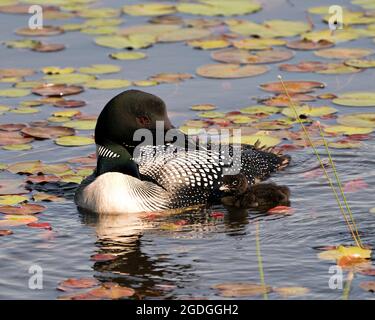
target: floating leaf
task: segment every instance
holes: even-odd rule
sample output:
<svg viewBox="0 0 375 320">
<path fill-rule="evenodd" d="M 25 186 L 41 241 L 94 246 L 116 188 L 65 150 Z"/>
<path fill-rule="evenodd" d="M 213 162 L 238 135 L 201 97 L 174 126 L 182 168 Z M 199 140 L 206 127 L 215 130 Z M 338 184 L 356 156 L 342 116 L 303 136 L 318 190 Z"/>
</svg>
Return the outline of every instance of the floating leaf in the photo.
<svg viewBox="0 0 375 320">
<path fill-rule="evenodd" d="M 116 52 L 118 53 L 113 53 L 109 55 L 111 58 L 119 60 L 135 60 L 142 59 L 146 58 L 146 54 L 142 52 Z"/>
<path fill-rule="evenodd" d="M 314 81 L 284 81 L 285 86 L 290 93 L 307 93 L 312 91 L 316 88 L 324 88 L 325 86 L 323 83 Z M 260 87 L 264 90 L 270 92 L 284 93 L 284 89 L 281 83 L 279 82 L 270 82 L 272 83 L 261 84 Z"/>
<path fill-rule="evenodd" d="M 347 135 L 362 134 L 367 134 L 373 132 L 375 128 L 368 128 L 348 126 L 339 125 L 335 125 L 333 126 L 325 127 L 324 130 L 326 133 L 333 134 L 343 134 Z"/>
<path fill-rule="evenodd" d="M 160 42 L 171 42 L 186 41 L 198 39 L 206 37 L 210 35 L 211 33 L 209 30 L 200 28 L 185 28 L 181 29 L 177 29 L 164 34 L 158 36 L 157 39 Z"/>
<path fill-rule="evenodd" d="M 30 94 L 31 93 L 30 90 L 22 89 L 10 88 L 8 89 L 0 89 L 0 96 L 3 97 L 15 98 L 19 97 L 23 97 Z"/>
<path fill-rule="evenodd" d="M 348 93 L 339 94 L 338 98 L 332 100 L 333 103 L 343 106 L 360 107 L 375 107 L 375 93 L 371 92 L 346 92 Z"/>
<path fill-rule="evenodd" d="M 307 288 L 303 287 L 281 287 L 277 288 L 273 288 L 273 292 L 280 294 L 280 295 L 285 297 L 296 296 L 302 296 L 307 294 L 311 291 Z"/>
<path fill-rule="evenodd" d="M 319 107 L 313 107 L 306 105 L 302 106 L 295 107 L 295 108 L 299 117 L 302 115 L 307 116 L 316 117 L 320 117 L 332 114 L 337 112 L 338 110 L 332 107 L 327 106 Z M 288 117 L 296 119 L 295 109 L 287 108 L 282 111 L 282 114 L 286 115 Z"/>
<path fill-rule="evenodd" d="M 317 56 L 325 58 L 338 59 L 356 59 L 365 57 L 373 54 L 375 52 L 374 51 L 370 49 L 358 48 L 332 48 L 330 49 L 320 50 L 313 53 Z"/>
<path fill-rule="evenodd" d="M 10 108 L 6 106 L 0 105 L 0 115 L 5 112 L 9 111 L 10 109 Z"/>
<path fill-rule="evenodd" d="M 155 86 L 159 84 L 158 83 L 157 81 L 147 80 L 140 80 L 138 81 L 133 81 L 133 85 L 141 87 Z"/>
<path fill-rule="evenodd" d="M 0 205 L 15 205 L 20 203 L 23 202 L 27 201 L 29 199 L 25 196 L 15 195 L 4 195 L 0 196 Z"/>
<path fill-rule="evenodd" d="M 198 3 L 181 3 L 176 6 L 178 12 L 192 14 L 196 15 L 219 16 L 223 16 L 242 15 L 252 13 L 257 11 L 261 9 L 261 6 L 257 3 L 251 1 L 237 0 L 232 0 L 229 4 L 229 2 L 213 0 L 202 0 Z"/>
<path fill-rule="evenodd" d="M 236 40 L 232 41 L 233 46 L 239 49 L 252 50 L 263 50 L 272 49 L 272 46 L 282 46 L 286 44 L 286 40 L 276 39 L 265 39 L 249 38 L 245 38 L 247 39 Z"/>
<path fill-rule="evenodd" d="M 65 74 L 70 74 L 74 72 L 75 70 L 74 68 L 70 67 L 62 68 L 53 66 L 49 66 L 41 69 L 43 73 L 48 75 Z"/>
<path fill-rule="evenodd" d="M 352 114 L 348 114 L 340 115 L 337 120 L 338 123 L 342 125 L 349 126 L 361 127 L 366 128 L 375 128 L 375 113 L 354 113 Z"/>
<path fill-rule="evenodd" d="M 99 281 L 93 278 L 79 278 L 81 279 L 74 278 L 70 278 L 68 279 L 63 281 L 59 283 L 58 289 L 64 291 L 68 288 L 69 289 L 80 289 L 91 288 L 96 286 L 100 284 Z"/>
<path fill-rule="evenodd" d="M 79 86 L 68 86 L 64 84 L 46 84 L 37 87 L 32 90 L 33 93 L 38 95 L 51 97 L 58 96 L 72 95 L 80 93 L 83 91 L 83 87 Z"/>
<path fill-rule="evenodd" d="M 48 230 L 52 230 L 52 225 L 51 227 L 50 223 L 46 222 L 40 223 L 34 222 L 30 222 L 32 223 L 28 223 L 27 226 L 33 228 L 39 228 Z"/>
<path fill-rule="evenodd" d="M 188 45 L 192 47 L 201 49 L 206 50 L 216 49 L 225 48 L 231 45 L 231 44 L 228 40 L 224 39 L 216 38 L 212 38 L 214 39 L 208 39 L 192 40 L 187 42 Z"/>
<path fill-rule="evenodd" d="M 226 283 L 215 285 L 214 284 L 213 288 L 219 290 L 221 296 L 226 297 L 240 297 L 253 296 L 260 295 L 268 293 L 272 291 L 272 288 L 269 286 L 257 284 L 242 282 L 238 283 Z"/>
<path fill-rule="evenodd" d="M 119 16 L 121 14 L 119 9 L 107 7 L 103 7 L 99 8 L 86 8 L 78 13 L 79 16 L 85 18 L 111 18 Z"/>
<path fill-rule="evenodd" d="M 375 60 L 357 59 L 352 59 L 344 61 L 345 65 L 351 66 L 357 68 L 374 68 L 375 66 Z"/>
<path fill-rule="evenodd" d="M 282 110 L 280 108 L 274 107 L 266 107 L 263 105 L 253 105 L 255 106 L 251 106 L 240 109 L 240 112 L 247 114 L 263 114 L 270 115 L 276 113 L 278 113 Z"/>
<path fill-rule="evenodd" d="M 235 138 L 233 139 L 233 143 L 240 143 L 244 144 L 255 145 L 259 139 L 259 141 L 261 146 L 270 147 L 277 146 L 280 142 L 281 144 L 281 139 L 276 137 L 274 137 L 267 135 L 260 135 L 256 134 L 254 135 L 246 135 L 241 137 L 241 139 L 237 139 Z"/>
<path fill-rule="evenodd" d="M 305 61 L 295 64 L 283 64 L 279 66 L 279 69 L 283 71 L 292 72 L 314 72 L 324 70 L 328 68 L 327 63 L 325 63 L 318 61 Z"/>
<path fill-rule="evenodd" d="M 52 104 L 56 107 L 67 108 L 74 108 L 81 107 L 86 105 L 86 102 L 81 100 L 60 100 L 62 101 L 57 101 L 54 103 Z"/>
<path fill-rule="evenodd" d="M 190 74 L 184 73 L 160 73 L 150 77 L 149 80 L 158 82 L 159 83 L 178 83 L 187 79 L 190 79 L 194 77 Z"/>
<path fill-rule="evenodd" d="M 133 296 L 135 293 L 134 289 L 126 287 L 123 287 L 117 284 L 113 283 L 105 283 L 99 288 L 90 290 L 89 293 L 90 295 L 103 299 L 118 299 Z"/>
<path fill-rule="evenodd" d="M 83 73 L 94 74 L 101 74 L 116 73 L 120 71 L 121 71 L 121 67 L 116 65 L 106 64 L 94 64 L 89 67 L 85 67 L 79 68 L 79 71 Z"/>
<path fill-rule="evenodd" d="M 29 144 L 9 144 L 7 145 L 2 147 L 2 149 L 10 151 L 23 151 L 32 149 L 32 146 Z"/>
<path fill-rule="evenodd" d="M 359 286 L 364 290 L 367 291 L 374 293 L 375 291 L 375 281 L 368 281 L 364 282 L 361 282 Z"/>
<path fill-rule="evenodd" d="M 33 29 L 26 27 L 17 29 L 15 32 L 17 35 L 28 36 L 51 36 L 58 35 L 64 32 L 65 31 L 61 28 L 57 26 L 44 26 L 41 28 Z"/>
<path fill-rule="evenodd" d="M 64 126 L 69 128 L 73 128 L 79 130 L 94 130 L 96 125 L 96 121 L 92 120 L 73 120 L 75 121 L 71 121 L 64 123 Z M 74 130 L 73 133 L 74 135 Z M 72 135 L 71 133 L 70 135 Z"/>
<path fill-rule="evenodd" d="M 32 197 L 34 201 L 38 201 L 53 202 L 61 202 L 65 201 L 65 199 L 61 197 L 60 197 L 50 194 L 39 192 L 41 193 L 34 194 Z"/>
<path fill-rule="evenodd" d="M 150 35 L 144 34 L 137 34 L 131 35 L 125 37 L 117 36 L 108 36 L 98 37 L 94 39 L 95 43 L 98 45 L 111 48 L 120 49 L 139 49 L 146 48 L 152 45 L 156 41 L 155 37 Z"/>
<path fill-rule="evenodd" d="M 318 257 L 323 260 L 335 260 L 339 259 L 343 257 L 351 257 L 356 258 L 369 259 L 371 256 L 371 250 L 353 246 L 354 247 L 348 247 L 340 246 L 336 249 L 335 249 L 324 251 L 318 254 Z"/>
<path fill-rule="evenodd" d="M 87 88 L 100 89 L 119 89 L 129 87 L 131 84 L 131 82 L 127 80 L 121 79 L 102 79 L 98 80 L 93 80 L 86 83 Z"/>
<path fill-rule="evenodd" d="M 357 32 L 355 30 L 347 28 L 343 29 L 342 30 L 338 29 L 333 32 L 328 28 L 327 29 L 312 31 L 301 35 L 302 38 L 305 39 L 316 42 L 321 40 L 325 40 L 330 42 L 337 43 L 349 41 L 357 39 L 359 36 Z M 329 50 L 331 49 L 326 49 Z"/>
<path fill-rule="evenodd" d="M 72 147 L 77 146 L 83 146 L 87 145 L 94 144 L 94 139 L 88 137 L 78 136 L 66 136 L 64 137 L 56 138 L 55 143 L 62 146 L 68 146 Z"/>
<path fill-rule="evenodd" d="M 220 62 L 230 63 L 237 64 L 255 64 L 270 63 L 274 63 L 291 59 L 294 55 L 293 51 L 279 49 L 269 50 L 252 53 L 246 50 L 232 49 L 224 49 L 222 50 L 214 51 L 211 55 L 212 58 Z"/>
<path fill-rule="evenodd" d="M 29 143 L 33 141 L 33 138 L 27 138 L 23 136 L 18 132 L 9 132 L 0 131 L 0 145 L 4 145 L 21 144 L 25 144 Z"/>
<path fill-rule="evenodd" d="M 46 207 L 40 205 L 34 204 L 29 204 L 27 203 L 20 206 L 12 206 L 8 205 L 4 206 L 0 206 L 0 213 L 11 215 L 29 215 L 36 214 L 42 212 L 47 209 L 46 208 Z"/>
<path fill-rule="evenodd" d="M 61 44 L 51 44 L 43 43 L 39 43 L 33 47 L 32 50 L 38 52 L 54 52 L 61 51 L 65 49 L 65 45 Z"/>
<path fill-rule="evenodd" d="M 262 74 L 268 71 L 268 67 L 264 66 L 251 65 L 243 66 L 236 64 L 207 64 L 197 68 L 196 73 L 202 77 L 211 78 L 216 78 L 221 79 L 242 78 L 254 76 Z"/>
<path fill-rule="evenodd" d="M 369 186 L 363 179 L 356 179 L 345 183 L 343 189 L 345 190 L 343 191 L 349 193 L 359 192 L 359 191 L 367 189 Z"/>
<path fill-rule="evenodd" d="M 0 126 L 0 130 L 5 131 L 11 131 L 9 132 L 19 131 L 26 127 L 26 125 L 24 124 L 11 123 L 9 124 L 1 124 Z"/>
<path fill-rule="evenodd" d="M 75 73 L 72 73 L 68 74 L 61 74 L 47 75 L 42 78 L 48 82 L 55 83 L 61 83 L 67 85 L 69 85 L 82 84 L 95 79 L 95 77 L 91 75 L 85 74 Z"/>
<path fill-rule="evenodd" d="M 297 50 L 319 50 L 329 48 L 334 46 L 334 43 L 323 39 L 318 41 L 317 42 L 305 39 L 301 39 L 303 40 L 297 40 L 289 42 L 285 45 L 289 48 Z"/>
<path fill-rule="evenodd" d="M 158 3 L 145 3 L 143 4 L 127 5 L 122 8 L 124 13 L 129 15 L 136 16 L 157 16 L 166 15 L 170 14 L 175 13 L 176 9 L 174 5 Z"/>
<path fill-rule="evenodd" d="M 11 113 L 22 114 L 31 114 L 40 112 L 41 111 L 37 108 L 25 107 L 18 107 L 18 108 L 10 110 Z"/>
<path fill-rule="evenodd" d="M 32 215 L 5 215 L 5 218 L 1 220 L 0 221 L 0 226 L 3 227 L 12 227 L 17 226 L 26 225 L 29 223 L 35 222 L 38 221 L 38 218 Z"/>
<path fill-rule="evenodd" d="M 5 45 L 10 48 L 18 48 L 31 49 L 35 47 L 36 45 L 40 43 L 40 41 L 28 39 L 22 39 L 20 40 L 16 40 L 8 41 L 4 42 Z"/>
<path fill-rule="evenodd" d="M 40 139 L 50 139 L 59 137 L 64 136 L 69 136 L 74 135 L 75 131 L 71 127 L 61 126 L 51 126 L 39 127 L 35 126 L 37 127 L 28 127 L 24 128 L 21 132 L 28 136 L 29 136 Z"/>
<path fill-rule="evenodd" d="M 328 63 L 327 65 L 326 63 L 326 68 L 322 70 L 317 70 L 316 73 L 323 74 L 340 74 L 357 73 L 362 71 L 361 69 L 345 65 L 346 64 L 340 63 Z"/>
<path fill-rule="evenodd" d="M 191 110 L 198 111 L 211 111 L 216 109 L 216 106 L 212 104 L 196 104 L 191 107 Z"/>
</svg>

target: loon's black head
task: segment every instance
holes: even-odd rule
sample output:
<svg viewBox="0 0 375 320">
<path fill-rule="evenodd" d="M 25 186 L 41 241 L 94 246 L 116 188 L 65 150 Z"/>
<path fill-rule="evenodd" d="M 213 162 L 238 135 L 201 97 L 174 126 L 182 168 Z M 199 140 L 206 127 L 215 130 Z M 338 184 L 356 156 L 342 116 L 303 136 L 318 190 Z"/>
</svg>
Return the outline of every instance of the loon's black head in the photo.
<svg viewBox="0 0 375 320">
<path fill-rule="evenodd" d="M 233 193 L 239 194 L 243 194 L 248 188 L 248 181 L 245 175 L 241 173 L 234 175 L 226 175 L 223 177 L 222 184 L 220 187 L 220 190 L 225 192 L 226 193 L 230 193 L 235 194 Z"/>
<path fill-rule="evenodd" d="M 117 95 L 108 102 L 98 117 L 97 124 L 95 130 L 95 141 L 98 145 L 102 145 L 108 140 L 114 143 L 125 146 L 134 146 L 141 142 L 134 142 L 133 135 L 139 129 L 148 129 L 152 131 L 156 129 L 156 121 L 163 121 L 165 132 L 173 127 L 168 117 L 166 106 L 163 100 L 156 96 L 139 90 L 127 90 Z"/>
</svg>

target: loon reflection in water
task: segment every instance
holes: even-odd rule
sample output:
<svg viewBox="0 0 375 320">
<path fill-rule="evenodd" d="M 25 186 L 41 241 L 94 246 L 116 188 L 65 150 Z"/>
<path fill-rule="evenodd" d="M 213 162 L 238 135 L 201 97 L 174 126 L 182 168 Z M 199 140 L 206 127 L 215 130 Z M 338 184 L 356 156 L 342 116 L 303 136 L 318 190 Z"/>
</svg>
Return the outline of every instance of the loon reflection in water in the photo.
<svg viewBox="0 0 375 320">
<path fill-rule="evenodd" d="M 128 90 L 118 95 L 108 102 L 99 116 L 95 130 L 95 139 L 97 147 L 97 165 L 95 173 L 84 180 L 75 195 L 75 201 L 78 207 L 94 212 L 105 213 L 130 213 L 159 211 L 176 208 L 180 208 L 209 203 L 218 203 L 222 194 L 220 190 L 223 176 L 232 170 L 237 170 L 244 174 L 250 184 L 266 179 L 272 173 L 285 168 L 291 159 L 287 156 L 280 155 L 248 145 L 229 145 L 229 156 L 232 162 L 227 164 L 228 155 L 210 145 L 204 150 L 192 150 L 190 146 L 194 142 L 191 138 L 184 135 L 182 147 L 176 141 L 158 142 L 157 136 L 153 134 L 152 145 L 142 146 L 134 140 L 134 133 L 139 129 L 148 129 L 155 134 L 157 121 L 163 121 L 165 131 L 172 130 L 181 135 L 172 125 L 168 117 L 165 104 L 161 99 L 151 94 L 136 90 Z M 134 154 L 139 148 L 140 154 Z M 182 139 L 177 139 L 180 144 Z"/>
</svg>

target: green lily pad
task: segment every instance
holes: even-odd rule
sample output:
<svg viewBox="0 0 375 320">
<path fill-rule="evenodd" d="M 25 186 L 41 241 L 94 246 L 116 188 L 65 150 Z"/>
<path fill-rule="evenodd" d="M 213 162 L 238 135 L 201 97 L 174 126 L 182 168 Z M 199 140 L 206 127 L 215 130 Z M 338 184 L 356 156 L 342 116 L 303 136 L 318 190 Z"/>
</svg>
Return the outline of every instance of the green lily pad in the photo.
<svg viewBox="0 0 375 320">
<path fill-rule="evenodd" d="M 131 82 L 127 80 L 121 79 L 103 79 L 99 80 L 95 80 L 87 82 L 86 85 L 88 88 L 99 89 L 119 89 L 129 87 L 131 84 Z"/>
<path fill-rule="evenodd" d="M 375 113 L 352 113 L 354 114 L 349 114 L 341 115 L 338 117 L 337 122 L 342 125 L 349 126 L 353 126 L 367 128 L 375 128 Z"/>
<path fill-rule="evenodd" d="M 31 93 L 30 90 L 22 89 L 8 88 L 10 89 L 0 89 L 0 97 L 5 97 L 12 98 L 23 97 L 28 95 Z"/>
<path fill-rule="evenodd" d="M 0 196 L 0 205 L 15 205 L 24 202 L 28 200 L 28 197 L 19 195 L 2 195 L 4 196 Z"/>
<path fill-rule="evenodd" d="M 10 107 L 2 105 L 0 105 L 0 114 L 1 114 L 10 110 Z"/>
<path fill-rule="evenodd" d="M 79 130 L 94 130 L 96 125 L 96 121 L 92 120 L 73 120 L 75 121 L 71 121 L 64 123 L 64 126 L 69 128 L 73 128 Z"/>
<path fill-rule="evenodd" d="M 149 47 L 155 43 L 156 39 L 154 36 L 145 34 L 135 34 L 124 37 L 120 36 L 108 36 L 98 37 L 94 39 L 95 43 L 98 45 L 111 48 L 120 49 L 140 49 Z"/>
<path fill-rule="evenodd" d="M 91 75 L 80 73 L 72 73 L 68 74 L 61 74 L 47 75 L 43 77 L 43 79 L 49 82 L 54 83 L 60 83 L 68 85 L 82 84 L 95 79 L 95 77 Z"/>
<path fill-rule="evenodd" d="M 335 113 L 339 110 L 332 107 L 327 106 L 317 107 L 313 107 L 306 105 L 303 106 L 298 106 L 297 105 L 296 110 L 299 116 L 303 115 L 307 116 L 316 117 L 320 117 Z M 288 117 L 295 119 L 296 117 L 295 111 L 291 108 L 287 108 L 283 109 L 282 114 L 286 115 Z"/>
<path fill-rule="evenodd" d="M 324 130 L 326 133 L 333 134 L 355 135 L 360 134 L 367 134 L 372 133 L 375 129 L 375 128 L 367 128 L 359 127 L 347 126 L 339 125 L 335 125 L 333 126 L 325 127 Z"/>
<path fill-rule="evenodd" d="M 32 146 L 29 144 L 12 144 L 4 146 L 3 145 L 2 149 L 12 151 L 23 151 L 32 149 Z"/>
<path fill-rule="evenodd" d="M 251 106 L 240 109 L 241 112 L 247 114 L 265 114 L 270 115 L 272 114 L 281 112 L 282 109 L 277 107 L 268 106 L 260 105 L 253 105 L 255 106 Z"/>
<path fill-rule="evenodd" d="M 333 99 L 332 102 L 338 105 L 344 106 L 357 107 L 375 107 L 375 93 L 373 92 L 349 92 L 338 95 L 338 98 Z"/>
<path fill-rule="evenodd" d="M 83 73 L 94 74 L 101 74 L 116 73 L 120 71 L 121 71 L 121 67 L 116 65 L 106 64 L 94 64 L 89 67 L 85 67 L 79 68 L 79 71 Z"/>
<path fill-rule="evenodd" d="M 55 143 L 62 146 L 67 146 L 71 147 L 78 146 L 83 146 L 93 144 L 95 143 L 94 139 L 89 137 L 77 136 L 63 136 L 65 137 L 60 137 L 55 140 Z"/>
</svg>

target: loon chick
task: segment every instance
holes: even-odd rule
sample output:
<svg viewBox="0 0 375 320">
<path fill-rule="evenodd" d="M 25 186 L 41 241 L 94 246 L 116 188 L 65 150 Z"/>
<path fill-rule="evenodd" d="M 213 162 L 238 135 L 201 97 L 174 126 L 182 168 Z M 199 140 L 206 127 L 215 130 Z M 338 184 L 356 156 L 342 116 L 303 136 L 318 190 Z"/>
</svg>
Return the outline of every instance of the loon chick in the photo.
<svg viewBox="0 0 375 320">
<path fill-rule="evenodd" d="M 196 149 L 196 142 L 173 127 L 168 117 L 165 104 L 161 99 L 151 94 L 136 90 L 129 90 L 121 93 L 110 100 L 99 115 L 95 131 L 95 140 L 97 148 L 97 166 L 94 174 L 85 179 L 77 190 L 75 196 L 77 207 L 101 213 L 115 213 L 155 211 L 219 202 L 221 193 L 220 188 L 223 177 L 229 169 L 234 169 L 244 174 L 249 184 L 266 179 L 270 174 L 287 166 L 290 160 L 289 156 L 283 156 L 261 149 L 257 146 L 243 145 L 230 145 L 226 154 L 209 144 L 206 149 Z M 159 139 L 158 123 L 163 125 L 162 131 L 163 137 Z M 137 136 L 141 129 L 141 137 Z"/>
<path fill-rule="evenodd" d="M 261 211 L 266 211 L 280 205 L 290 206 L 290 189 L 286 186 L 281 186 L 271 183 L 258 184 L 250 186 L 244 174 L 238 174 L 236 175 L 228 175 L 223 178 L 223 183 L 220 188 L 226 195 L 220 200 L 224 205 L 229 206 L 246 209 L 251 208 Z"/>
</svg>

